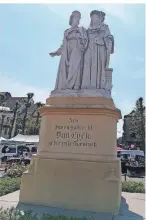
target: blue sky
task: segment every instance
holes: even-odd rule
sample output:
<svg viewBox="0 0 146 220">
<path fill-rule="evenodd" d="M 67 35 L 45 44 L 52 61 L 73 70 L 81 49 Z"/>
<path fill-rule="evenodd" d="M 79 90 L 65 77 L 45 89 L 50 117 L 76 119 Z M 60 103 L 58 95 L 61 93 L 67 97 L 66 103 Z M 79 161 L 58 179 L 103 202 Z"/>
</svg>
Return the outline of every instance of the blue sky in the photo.
<svg viewBox="0 0 146 220">
<path fill-rule="evenodd" d="M 28 92 L 35 92 L 35 100 L 40 101 L 44 101 L 48 97 L 50 92 L 54 87 L 59 61 L 59 57 L 51 58 L 48 53 L 57 49 L 61 44 L 64 30 L 68 28 L 69 16 L 73 10 L 79 10 L 82 15 L 81 25 L 87 28 L 89 26 L 90 20 L 89 14 L 93 9 L 102 10 L 106 13 L 106 18 L 105 22 L 109 25 L 111 31 L 115 39 L 115 52 L 112 56 L 110 65 L 113 69 L 113 97 L 117 107 L 121 109 L 123 115 L 132 110 L 136 99 L 140 96 L 144 96 L 144 63 L 145 59 L 144 54 L 144 42 L 145 38 L 144 21 L 144 4 L 75 4 L 22 4 L 5 4 L 0 6 L 0 91 L 7 91 L 11 92 L 13 96 L 24 96 Z M 122 122 L 120 122 L 118 126 L 118 130 L 121 130 Z"/>
</svg>

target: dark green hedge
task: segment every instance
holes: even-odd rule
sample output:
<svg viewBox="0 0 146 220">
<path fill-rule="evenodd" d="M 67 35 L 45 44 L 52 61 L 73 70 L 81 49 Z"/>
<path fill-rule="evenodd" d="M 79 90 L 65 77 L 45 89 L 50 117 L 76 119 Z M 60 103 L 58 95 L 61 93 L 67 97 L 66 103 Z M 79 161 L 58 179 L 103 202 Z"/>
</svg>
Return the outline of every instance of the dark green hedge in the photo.
<svg viewBox="0 0 146 220">
<path fill-rule="evenodd" d="M 22 178 L 15 178 L 5 177 L 0 179 L 0 196 L 7 195 L 5 194 L 11 193 L 20 189 L 21 179 Z M 140 182 L 132 181 L 123 181 L 122 184 L 122 190 L 123 192 L 140 193 L 145 193 L 145 188 L 144 183 Z"/>
<path fill-rule="evenodd" d="M 145 187 L 143 182 L 129 181 L 123 181 L 122 184 L 122 191 L 124 192 L 139 193 L 145 193 Z"/>
<path fill-rule="evenodd" d="M 5 194 L 11 193 L 20 189 L 21 179 L 19 178 L 14 178 L 7 177 L 3 178 L 0 178 L 0 196 L 7 195 Z"/>
</svg>

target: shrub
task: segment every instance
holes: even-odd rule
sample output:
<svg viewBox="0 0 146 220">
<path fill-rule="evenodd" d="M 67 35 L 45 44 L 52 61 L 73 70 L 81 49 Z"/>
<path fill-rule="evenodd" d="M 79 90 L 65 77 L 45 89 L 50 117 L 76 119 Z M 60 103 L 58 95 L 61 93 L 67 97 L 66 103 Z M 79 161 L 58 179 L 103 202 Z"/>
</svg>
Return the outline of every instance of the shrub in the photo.
<svg viewBox="0 0 146 220">
<path fill-rule="evenodd" d="M 5 194 L 11 193 L 20 189 L 21 178 L 20 180 L 20 178 L 16 178 L 4 177 L 6 178 L 1 178 L 0 181 L 0 196 L 7 195 Z"/>
<path fill-rule="evenodd" d="M 24 171 L 25 172 L 26 171 L 28 167 L 27 167 L 20 165 L 15 165 L 17 166 L 13 166 L 7 171 L 6 175 L 7 177 L 16 178 L 21 177 Z"/>
<path fill-rule="evenodd" d="M 44 215 L 40 217 L 36 215 L 32 214 L 32 212 L 25 212 L 14 209 L 16 208 L 7 209 L 5 210 L 1 208 L 0 211 L 0 220 L 88 220 L 85 218 L 80 218 L 72 217 L 60 216 Z"/>
<path fill-rule="evenodd" d="M 5 194 L 11 193 L 20 189 L 21 179 L 22 178 L 16 177 L 18 178 L 3 177 L 5 178 L 0 178 L 0 196 L 7 195 Z M 140 193 L 145 193 L 145 188 L 144 183 L 140 182 L 132 181 L 123 181 L 122 184 L 122 190 L 123 192 Z"/>
<path fill-rule="evenodd" d="M 122 184 L 122 191 L 124 192 L 139 193 L 145 193 L 145 187 L 143 182 L 129 181 L 123 181 Z"/>
</svg>

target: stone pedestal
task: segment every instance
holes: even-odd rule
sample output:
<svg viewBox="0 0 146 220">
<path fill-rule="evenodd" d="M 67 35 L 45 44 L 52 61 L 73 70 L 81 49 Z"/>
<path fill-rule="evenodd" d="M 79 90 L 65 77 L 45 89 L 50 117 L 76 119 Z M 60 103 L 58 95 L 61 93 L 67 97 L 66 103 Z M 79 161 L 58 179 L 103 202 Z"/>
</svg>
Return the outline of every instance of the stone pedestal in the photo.
<svg viewBox="0 0 146 220">
<path fill-rule="evenodd" d="M 33 157 L 29 170 L 23 174 L 20 195 L 20 202 L 23 203 L 41 205 L 71 209 L 99 212 L 118 213 L 121 199 L 121 173 L 120 162 L 117 158 L 116 144 L 117 120 L 121 118 L 121 113 L 115 106 L 112 99 L 100 98 L 93 97 L 89 98 L 80 97 L 78 98 L 68 97 L 60 98 L 54 97 L 48 99 L 46 105 L 40 109 L 42 116 L 39 149 L 37 155 Z"/>
</svg>

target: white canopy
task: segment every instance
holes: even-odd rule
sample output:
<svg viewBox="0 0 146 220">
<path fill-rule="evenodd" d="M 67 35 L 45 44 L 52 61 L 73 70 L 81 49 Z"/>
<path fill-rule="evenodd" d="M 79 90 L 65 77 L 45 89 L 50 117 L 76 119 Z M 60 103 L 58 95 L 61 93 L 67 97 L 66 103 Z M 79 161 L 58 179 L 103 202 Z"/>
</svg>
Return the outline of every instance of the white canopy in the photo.
<svg viewBox="0 0 146 220">
<path fill-rule="evenodd" d="M 0 111 L 10 111 L 10 108 L 9 107 L 1 106 L 0 107 Z"/>
<path fill-rule="evenodd" d="M 10 139 L 5 139 L 5 141 L 10 142 L 18 142 L 33 143 L 39 143 L 39 135 L 26 135 L 18 134 L 18 135 Z"/>
<path fill-rule="evenodd" d="M 0 136 L 0 141 L 7 140 L 5 138 L 1 137 Z"/>
</svg>

